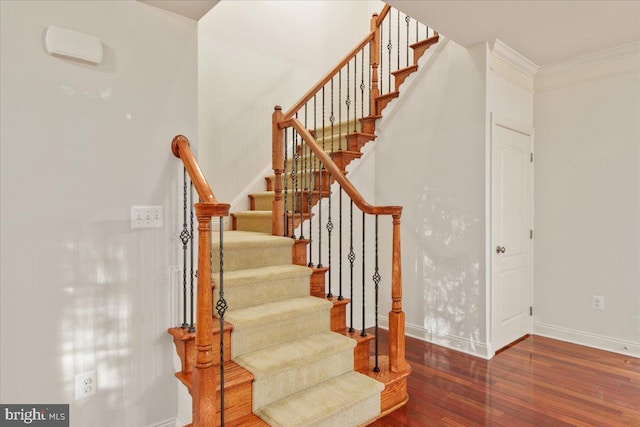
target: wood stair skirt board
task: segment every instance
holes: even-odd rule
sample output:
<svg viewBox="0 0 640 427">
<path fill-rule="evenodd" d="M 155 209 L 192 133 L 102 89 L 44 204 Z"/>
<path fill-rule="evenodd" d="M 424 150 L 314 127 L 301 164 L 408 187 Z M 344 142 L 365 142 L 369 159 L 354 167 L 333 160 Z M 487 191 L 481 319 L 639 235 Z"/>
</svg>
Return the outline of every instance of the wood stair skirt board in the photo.
<svg viewBox="0 0 640 427">
<path fill-rule="evenodd" d="M 408 77 L 418 69 L 418 65 L 415 64 L 408 67 L 395 71 L 391 73 L 394 77 L 395 91 L 399 91 L 399 89 L 402 84 L 406 79 Z"/>
<path fill-rule="evenodd" d="M 424 40 L 411 44 L 410 46 L 413 50 L 414 65 L 417 65 L 419 60 L 424 54 L 428 48 L 438 42 L 440 36 L 436 33 L 435 35 L 428 38 Z"/>
</svg>

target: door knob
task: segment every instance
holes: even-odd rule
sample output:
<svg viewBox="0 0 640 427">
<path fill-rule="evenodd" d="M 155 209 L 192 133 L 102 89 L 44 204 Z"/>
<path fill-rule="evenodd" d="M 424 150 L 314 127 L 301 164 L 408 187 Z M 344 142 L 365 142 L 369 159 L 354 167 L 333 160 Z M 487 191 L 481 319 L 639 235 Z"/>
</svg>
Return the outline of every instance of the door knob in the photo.
<svg viewBox="0 0 640 427">
<path fill-rule="evenodd" d="M 503 253 L 504 254 L 506 250 L 504 246 L 500 247 L 502 246 L 497 246 L 496 249 L 496 253 L 501 254 L 499 253 Z"/>
</svg>

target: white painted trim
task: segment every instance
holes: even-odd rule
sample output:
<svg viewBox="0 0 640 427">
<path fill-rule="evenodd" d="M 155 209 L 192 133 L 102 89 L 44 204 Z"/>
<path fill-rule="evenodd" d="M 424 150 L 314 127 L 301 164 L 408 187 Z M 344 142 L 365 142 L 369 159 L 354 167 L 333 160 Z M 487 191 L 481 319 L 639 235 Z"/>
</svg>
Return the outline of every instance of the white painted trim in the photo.
<svg viewBox="0 0 640 427">
<path fill-rule="evenodd" d="M 499 39 L 495 39 L 490 46 L 490 50 L 491 54 L 499 58 L 519 71 L 532 78 L 536 76 L 540 68 L 538 65 L 528 59 L 500 40 Z"/>
<path fill-rule="evenodd" d="M 440 34 L 439 42 L 432 46 L 434 50 L 428 49 L 423 57 L 419 60 L 418 69 L 415 73 L 407 78 L 398 90 L 401 90 L 400 96 L 389 103 L 385 109 L 385 113 L 376 126 L 377 130 L 382 130 L 386 124 L 386 123 L 390 121 L 397 110 L 399 105 L 401 105 L 407 97 L 410 88 L 413 84 L 416 81 L 424 75 L 438 55 L 442 52 L 450 40 L 441 35 Z"/>
<path fill-rule="evenodd" d="M 593 65 L 605 62 L 609 62 L 640 54 L 640 40 L 629 43 L 587 54 L 579 56 L 553 64 L 547 65 L 540 67 L 538 74 L 540 76 L 545 76 L 567 72 Z"/>
<path fill-rule="evenodd" d="M 604 336 L 543 323 L 535 322 L 533 330 L 534 334 L 563 341 L 607 351 L 640 358 L 640 343 L 617 339 Z M 624 350 L 626 346 L 628 350 Z"/>
<path fill-rule="evenodd" d="M 176 417 L 173 417 L 166 420 L 147 426 L 150 427 L 175 427 L 179 426 L 182 427 L 186 424 L 177 424 L 177 420 L 178 421 Z"/>
<path fill-rule="evenodd" d="M 539 75 L 535 80 L 534 84 L 535 92 L 538 93 L 560 87 L 564 87 L 579 83 L 607 78 L 616 75 L 621 75 L 629 73 L 636 73 L 640 72 L 640 52 L 636 52 L 632 54 L 619 58 L 612 58 L 608 61 L 592 63 L 563 72 L 551 74 Z"/>
<path fill-rule="evenodd" d="M 421 326 L 405 322 L 405 335 L 414 338 L 467 354 L 484 359 L 490 359 L 493 355 L 486 344 L 465 338 L 429 330 Z M 388 331 L 388 318 L 384 316 L 379 316 L 379 327 Z"/>
<path fill-rule="evenodd" d="M 534 93 L 534 79 L 531 77 L 514 68 L 502 59 L 491 55 L 490 57 L 491 61 L 488 70 L 495 78 L 499 78 L 512 85 L 521 89 L 525 90 L 530 93 Z"/>
<path fill-rule="evenodd" d="M 191 422 L 188 422 L 182 421 L 178 416 L 175 421 L 175 427 L 183 427 L 190 423 Z"/>
<path fill-rule="evenodd" d="M 265 182 L 265 177 L 270 175 L 273 169 L 270 163 L 261 171 L 257 174 L 251 182 L 234 197 L 230 204 L 230 210 L 234 211 L 239 208 L 242 209 L 242 204 L 246 203 L 248 199 L 248 195 L 254 192 L 261 191 L 266 191 L 263 189 L 259 191 L 258 185 Z"/>
</svg>

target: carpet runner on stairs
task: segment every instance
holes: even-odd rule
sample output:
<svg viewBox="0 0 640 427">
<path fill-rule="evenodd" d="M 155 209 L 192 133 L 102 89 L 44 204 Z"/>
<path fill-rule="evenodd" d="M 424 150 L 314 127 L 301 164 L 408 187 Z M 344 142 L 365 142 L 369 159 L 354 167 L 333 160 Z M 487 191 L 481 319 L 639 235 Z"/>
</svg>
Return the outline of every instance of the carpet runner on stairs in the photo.
<svg viewBox="0 0 640 427">
<path fill-rule="evenodd" d="M 225 297 L 229 305 L 225 318 L 233 325 L 231 344 L 232 360 L 252 373 L 255 378 L 252 389 L 252 411 L 271 426 L 357 426 L 372 420 L 380 414 L 381 391 L 385 388 L 382 383 L 354 371 L 354 340 L 330 331 L 330 311 L 333 303 L 325 299 L 309 296 L 309 280 L 312 269 L 291 264 L 293 239 L 248 231 L 229 231 L 224 234 Z M 217 256 L 218 249 L 214 247 L 213 252 Z"/>
</svg>

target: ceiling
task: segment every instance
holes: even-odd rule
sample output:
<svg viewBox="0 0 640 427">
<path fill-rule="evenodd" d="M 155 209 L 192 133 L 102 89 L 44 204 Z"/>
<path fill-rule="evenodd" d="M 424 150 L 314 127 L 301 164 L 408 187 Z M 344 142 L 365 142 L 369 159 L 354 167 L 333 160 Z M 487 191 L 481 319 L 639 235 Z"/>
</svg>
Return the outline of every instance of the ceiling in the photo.
<svg viewBox="0 0 640 427">
<path fill-rule="evenodd" d="M 609 0 L 603 1 L 565 0 L 533 1 L 519 0 L 497 1 L 473 0 L 448 1 L 434 0 L 427 1 L 415 0 L 386 0 L 386 2 L 435 29 L 448 38 L 466 47 L 485 41 L 492 41 L 497 38 L 539 66 L 554 64 L 571 58 L 640 40 L 640 0 L 618 1 Z"/>
<path fill-rule="evenodd" d="M 186 17 L 197 21 L 209 11 L 216 4 L 221 0 L 138 0 L 138 1 L 173 12 Z"/>
</svg>

